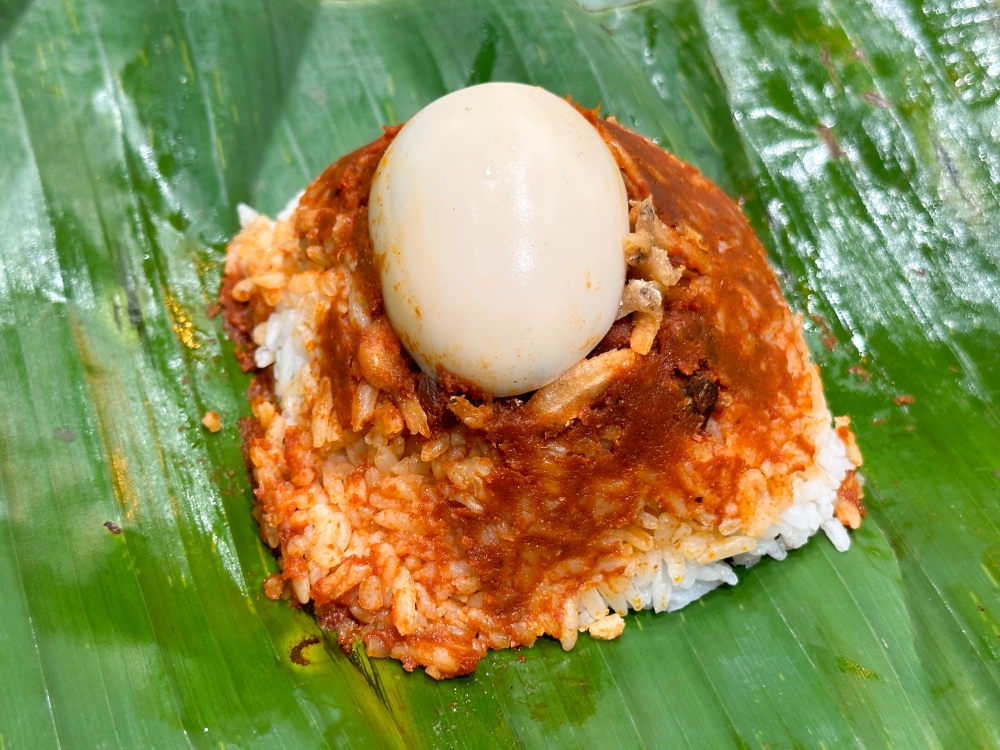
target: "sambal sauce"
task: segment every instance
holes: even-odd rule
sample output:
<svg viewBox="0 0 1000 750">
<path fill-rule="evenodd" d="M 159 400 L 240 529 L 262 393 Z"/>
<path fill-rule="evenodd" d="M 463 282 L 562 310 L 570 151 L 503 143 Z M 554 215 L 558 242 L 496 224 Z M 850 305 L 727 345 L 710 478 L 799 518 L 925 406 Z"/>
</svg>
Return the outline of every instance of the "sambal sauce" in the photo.
<svg viewBox="0 0 1000 750">
<path fill-rule="evenodd" d="M 815 368 L 758 240 L 737 205 L 698 171 L 616 123 L 580 109 L 612 151 L 631 202 L 634 233 L 643 204 L 655 209 L 655 232 L 679 276 L 662 291 L 662 318 L 648 351 L 636 354 L 633 317 L 621 317 L 587 360 L 616 363 L 593 396 L 560 412 L 539 411 L 542 392 L 495 400 L 442 371 L 434 379 L 421 373 L 387 321 L 368 226 L 367 203 L 375 168 L 399 127 L 334 163 L 305 191 L 289 224 L 285 273 L 316 276 L 297 285 L 331 300 L 315 314 L 315 338 L 303 348 L 316 365 L 298 422 L 274 426 L 279 410 L 269 370 L 259 376 L 250 398 L 258 424 L 246 428 L 263 536 L 282 551 L 283 571 L 267 591 L 313 602 L 324 626 L 337 631 L 345 645 L 360 637 L 372 655 L 399 657 L 408 668 L 423 664 L 436 678 L 471 672 L 488 649 L 531 644 L 541 633 L 551 633 L 570 646 L 577 636 L 577 596 L 596 585 L 606 602 L 623 595 L 639 555 L 668 546 L 706 564 L 751 548 L 793 496 L 793 477 L 811 470 L 818 448 L 813 436 L 826 411 Z M 251 314 L 259 299 L 235 299 L 233 291 L 249 272 L 232 267 L 221 290 L 225 320 L 245 366 L 263 313 Z M 852 470 L 840 494 L 847 517 L 863 515 L 860 485 Z M 326 558 L 309 545 L 324 533 L 332 551 Z"/>
</svg>

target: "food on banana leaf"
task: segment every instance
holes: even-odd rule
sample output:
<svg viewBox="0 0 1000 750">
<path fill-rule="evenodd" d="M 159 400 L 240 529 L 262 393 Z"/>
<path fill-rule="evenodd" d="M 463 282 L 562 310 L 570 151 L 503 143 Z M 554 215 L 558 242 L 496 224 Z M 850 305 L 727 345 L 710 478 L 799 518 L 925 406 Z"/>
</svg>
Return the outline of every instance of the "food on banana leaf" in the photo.
<svg viewBox="0 0 1000 750">
<path fill-rule="evenodd" d="M 763 249 L 737 205 L 697 170 L 614 121 L 529 86 L 490 83 L 451 94 L 332 165 L 274 220 L 241 206 L 242 229 L 229 245 L 220 299 L 242 368 L 256 372 L 248 394 L 253 416 L 242 423 L 261 536 L 279 555 L 281 571 L 263 584 L 269 597 L 309 607 L 346 648 L 360 639 L 371 657 L 391 657 L 440 679 L 472 672 L 488 650 L 525 646 L 548 634 L 570 650 L 582 631 L 602 640 L 619 636 L 629 609 L 676 610 L 736 577 L 732 565 L 751 565 L 765 555 L 780 559 L 822 528 L 839 551 L 864 517 L 858 451 L 847 417 L 832 419 L 797 317 L 784 300 Z"/>
</svg>

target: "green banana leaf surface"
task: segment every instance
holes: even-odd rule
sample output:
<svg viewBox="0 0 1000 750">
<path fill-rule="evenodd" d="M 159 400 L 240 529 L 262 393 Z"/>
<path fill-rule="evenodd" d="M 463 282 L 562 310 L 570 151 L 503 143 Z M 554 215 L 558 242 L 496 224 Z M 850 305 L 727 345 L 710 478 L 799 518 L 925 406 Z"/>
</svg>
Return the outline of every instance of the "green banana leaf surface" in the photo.
<svg viewBox="0 0 1000 750">
<path fill-rule="evenodd" d="M 0 748 L 193 747 L 973 748 L 1000 747 L 1000 15 L 992 0 L 653 0 L 636 4 L 556 0 L 0 0 Z M 239 201 L 273 214 L 330 163 L 447 92 L 489 79 L 530 82 L 612 115 L 694 164 L 739 201 L 768 249 L 792 308 L 802 313 L 834 414 L 851 414 L 865 459 L 867 519 L 842 555 L 821 535 L 780 563 L 767 559 L 679 613 L 630 615 L 621 639 L 601 643 L 584 636 L 570 654 L 546 638 L 531 649 L 490 654 L 473 676 L 440 682 L 356 651 L 348 657 L 307 613 L 265 599 L 260 583 L 277 565 L 256 531 L 237 429 L 247 384 L 217 319 L 209 318 Z M 223 416 L 223 431 L 211 435 L 199 421 L 210 408 Z"/>
</svg>

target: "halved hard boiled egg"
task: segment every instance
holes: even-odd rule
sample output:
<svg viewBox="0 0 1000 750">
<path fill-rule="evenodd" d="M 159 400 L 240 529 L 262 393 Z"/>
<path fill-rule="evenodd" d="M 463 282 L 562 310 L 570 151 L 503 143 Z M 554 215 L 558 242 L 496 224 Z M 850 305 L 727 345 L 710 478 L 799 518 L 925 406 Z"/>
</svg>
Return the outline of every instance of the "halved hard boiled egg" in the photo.
<svg viewBox="0 0 1000 750">
<path fill-rule="evenodd" d="M 381 159 L 370 193 L 369 228 L 380 273 L 386 315 L 403 344 L 424 372 L 438 378 L 441 368 L 497 397 L 521 394 L 545 386 L 582 359 L 601 340 L 615 320 L 627 272 L 621 241 L 629 230 L 627 194 L 618 167 L 598 132 L 569 103 L 542 89 L 514 83 L 490 83 L 457 91 L 426 106 L 403 127 Z"/>
</svg>

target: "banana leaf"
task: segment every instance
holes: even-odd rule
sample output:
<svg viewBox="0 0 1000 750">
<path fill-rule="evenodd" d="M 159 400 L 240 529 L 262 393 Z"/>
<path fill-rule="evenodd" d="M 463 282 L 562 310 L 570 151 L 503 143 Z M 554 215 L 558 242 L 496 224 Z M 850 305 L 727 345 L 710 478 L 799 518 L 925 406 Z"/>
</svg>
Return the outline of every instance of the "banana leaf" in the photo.
<svg viewBox="0 0 1000 750">
<path fill-rule="evenodd" d="M 0 690 L 0 747 L 456 747 L 1000 747 L 1000 108 L 1000 13 L 990 0 L 657 0 L 627 5 L 599 0 L 0 0 Z M 272 214 L 329 163 L 448 91 L 486 80 L 524 81 L 596 106 L 690 161 L 739 200 L 770 253 L 792 308 L 803 313 L 833 412 L 852 415 L 863 452 L 869 515 L 845 555 L 819 537 L 784 562 L 764 561 L 680 613 L 631 615 L 622 638 L 603 644 L 584 637 L 570 654 L 548 639 L 528 650 L 490 654 L 473 676 L 440 682 L 356 650 L 350 657 L 305 613 L 263 598 L 261 582 L 277 565 L 256 531 L 237 427 L 247 385 L 217 320 L 209 317 L 240 200 Z M 210 408 L 223 417 L 223 431 L 208 434 L 199 421 Z"/>
</svg>

